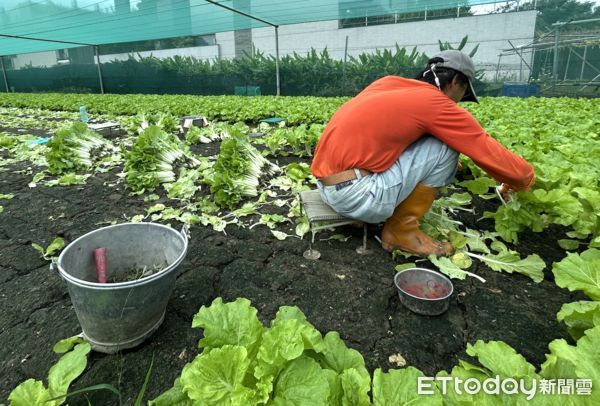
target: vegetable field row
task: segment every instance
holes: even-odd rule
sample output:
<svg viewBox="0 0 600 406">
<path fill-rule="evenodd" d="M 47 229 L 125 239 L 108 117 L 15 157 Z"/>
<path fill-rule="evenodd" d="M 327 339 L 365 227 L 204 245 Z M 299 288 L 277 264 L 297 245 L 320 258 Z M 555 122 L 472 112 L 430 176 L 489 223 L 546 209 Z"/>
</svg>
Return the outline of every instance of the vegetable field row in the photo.
<svg viewBox="0 0 600 406">
<path fill-rule="evenodd" d="M 103 199 L 115 199 L 108 216 L 102 216 L 102 224 L 130 221 L 153 221 L 176 226 L 189 224 L 193 235 L 204 236 L 187 259 L 203 270 L 204 251 L 215 252 L 208 282 L 189 268 L 178 282 L 181 293 L 173 305 L 178 308 L 194 298 L 192 327 L 202 329 L 198 355 L 161 353 L 162 359 L 175 359 L 176 370 L 161 370 L 167 381 L 151 383 L 148 396 L 156 405 L 183 404 L 401 404 L 417 400 L 439 404 L 524 403 L 526 394 L 507 394 L 497 397 L 453 391 L 443 393 L 439 380 L 428 397 L 417 397 L 417 376 L 522 379 L 529 384 L 564 378 L 590 380 L 599 388 L 597 347 L 600 343 L 600 122 L 600 105 L 590 100 L 554 99 L 487 99 L 471 109 L 486 129 L 508 147 L 534 163 L 537 181 L 531 193 L 519 193 L 504 207 L 494 193 L 495 183 L 463 156 L 463 168 L 427 216 L 422 227 L 435 237 L 450 240 L 457 249 L 451 258 L 429 258 L 426 263 L 396 251 L 392 260 L 371 240 L 374 255 L 366 260 L 352 255 L 356 232 L 338 229 L 317 235 L 326 257 L 319 263 L 306 263 L 300 255 L 310 234 L 297 199 L 298 192 L 315 186 L 309 167 L 311 153 L 327 120 L 343 100 L 313 98 L 51 95 L 13 95 L 0 97 L 0 178 L 8 185 L 21 185 L 16 191 L 1 190 L 0 219 L 20 218 L 17 201 L 32 201 L 58 195 L 93 210 L 94 203 L 79 199 L 82 193 L 102 193 Z M 394 271 L 416 264 L 435 267 L 455 280 L 458 295 L 450 315 L 426 320 L 402 311 L 390 284 Z M 14 404 L 31 399 L 46 399 L 66 393 L 71 382 L 80 374 L 85 384 L 101 383 L 84 371 L 99 369 L 84 342 L 75 339 L 64 341 L 58 350 L 66 353 L 57 365 L 73 360 L 79 373 L 66 376 L 62 367 L 45 374 L 12 376 L 5 393 Z M 76 236 L 67 231 L 52 235 L 45 232 L 45 241 L 27 241 L 32 256 L 51 258 Z M 535 396 L 532 403 L 597 404 L 600 392 L 594 389 L 589 395 Z M 97 134 L 78 121 L 80 104 L 86 106 L 94 122 L 117 121 L 122 129 Z M 31 220 L 52 230 L 81 216 L 38 209 L 45 217 Z M 179 133 L 179 117 L 198 114 L 208 117 L 209 125 Z M 206 294 L 188 290 L 200 281 L 211 286 Z M 258 122 L 274 115 L 288 120 L 274 125 Z M 187 352 L 194 352 L 198 334 L 189 333 Z M 6 246 L 15 248 L 11 231 L 4 229 Z M 556 316 L 569 333 L 559 333 L 554 315 L 564 302 Z M 88 231 L 100 226 L 100 219 L 96 219 L 84 225 Z M 541 329 L 536 338 L 524 339 L 533 327 Z M 248 254 L 236 250 L 241 244 L 258 251 Z M 531 344 L 539 339 L 552 340 L 548 347 Z M 471 277 L 473 273 L 488 280 L 485 286 Z M 16 269 L 9 283 L 24 277 Z M 134 397 L 138 388 L 119 389 Z M 375 331 L 372 342 L 361 328 Z M 255 254 L 266 247 L 270 254 Z M 445 360 L 430 361 L 431 354 Z M 373 224 L 371 234 L 380 232 Z"/>
<path fill-rule="evenodd" d="M 150 95 L 140 95 L 50 94 L 0 94 L 0 106 L 9 107 L 42 109 L 56 111 L 79 111 L 80 106 L 85 105 L 90 113 L 113 115 L 134 115 L 141 111 L 151 114 L 165 113 L 177 116 L 183 116 L 201 114 L 211 120 L 234 122 L 242 121 L 256 123 L 260 120 L 276 116 L 285 118 L 288 123 L 293 125 L 302 124 L 325 123 L 347 98 L 287 97 L 264 96 L 260 97 L 226 96 Z"/>
</svg>

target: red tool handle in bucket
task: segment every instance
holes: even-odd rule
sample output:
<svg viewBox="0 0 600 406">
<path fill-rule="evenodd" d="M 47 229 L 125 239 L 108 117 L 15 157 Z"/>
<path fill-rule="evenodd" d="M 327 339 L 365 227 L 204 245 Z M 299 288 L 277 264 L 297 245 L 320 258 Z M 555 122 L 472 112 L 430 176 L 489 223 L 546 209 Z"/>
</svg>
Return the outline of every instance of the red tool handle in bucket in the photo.
<svg viewBox="0 0 600 406">
<path fill-rule="evenodd" d="M 94 254 L 94 257 L 96 269 L 97 281 L 99 283 L 107 283 L 107 277 L 106 254 L 106 248 L 97 248 L 93 250 Z"/>
</svg>

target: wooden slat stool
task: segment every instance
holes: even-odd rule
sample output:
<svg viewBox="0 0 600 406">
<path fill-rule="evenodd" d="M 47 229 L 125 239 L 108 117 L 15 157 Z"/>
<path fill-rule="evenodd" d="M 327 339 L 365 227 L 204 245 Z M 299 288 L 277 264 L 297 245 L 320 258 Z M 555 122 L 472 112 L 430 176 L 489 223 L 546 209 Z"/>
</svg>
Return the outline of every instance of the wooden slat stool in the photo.
<svg viewBox="0 0 600 406">
<path fill-rule="evenodd" d="M 300 191 L 300 206 L 302 211 L 307 216 L 311 233 L 311 238 L 309 241 L 309 248 L 302 254 L 305 258 L 314 260 L 319 259 L 321 255 L 319 251 L 313 248 L 315 236 L 317 231 L 328 228 L 334 228 L 339 226 L 351 224 L 356 222 L 356 220 L 343 216 L 334 211 L 331 207 L 322 200 L 318 190 Z M 363 224 L 363 244 L 356 249 L 357 254 L 365 255 L 370 253 L 366 246 L 367 238 L 367 224 Z"/>
<path fill-rule="evenodd" d="M 118 129 L 120 126 L 120 124 L 115 122 L 105 122 L 107 123 L 89 124 L 88 123 L 88 128 L 92 129 L 92 130 L 96 131 L 105 136 L 110 136 L 115 135 L 114 130 Z"/>
</svg>

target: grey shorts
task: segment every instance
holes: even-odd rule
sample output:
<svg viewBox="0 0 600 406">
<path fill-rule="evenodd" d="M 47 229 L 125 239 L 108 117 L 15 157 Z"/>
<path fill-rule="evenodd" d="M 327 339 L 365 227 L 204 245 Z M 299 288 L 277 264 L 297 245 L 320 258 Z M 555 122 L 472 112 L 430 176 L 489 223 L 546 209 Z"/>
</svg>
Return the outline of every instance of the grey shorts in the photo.
<svg viewBox="0 0 600 406">
<path fill-rule="evenodd" d="M 434 187 L 446 186 L 452 179 L 456 172 L 459 153 L 454 150 L 433 136 L 425 136 L 410 145 L 393 165 L 384 172 L 363 176 L 356 170 L 357 178 L 339 185 L 325 186 L 319 181 L 317 185 L 323 200 L 337 212 L 342 215 L 369 223 L 382 223 L 390 217 L 395 209 L 412 191 L 419 182 Z"/>
</svg>

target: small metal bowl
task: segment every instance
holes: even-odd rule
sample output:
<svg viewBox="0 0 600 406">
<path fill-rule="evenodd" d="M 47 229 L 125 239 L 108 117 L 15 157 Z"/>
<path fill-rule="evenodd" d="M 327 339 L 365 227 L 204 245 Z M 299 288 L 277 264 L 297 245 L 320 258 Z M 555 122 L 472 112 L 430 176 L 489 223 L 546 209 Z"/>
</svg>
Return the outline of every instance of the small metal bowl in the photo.
<svg viewBox="0 0 600 406">
<path fill-rule="evenodd" d="M 423 268 L 409 268 L 396 274 L 394 278 L 394 282 L 398 290 L 399 297 L 402 304 L 410 310 L 415 313 L 423 315 L 434 316 L 442 314 L 447 311 L 453 290 L 453 284 L 448 278 L 438 272 Z"/>
</svg>

